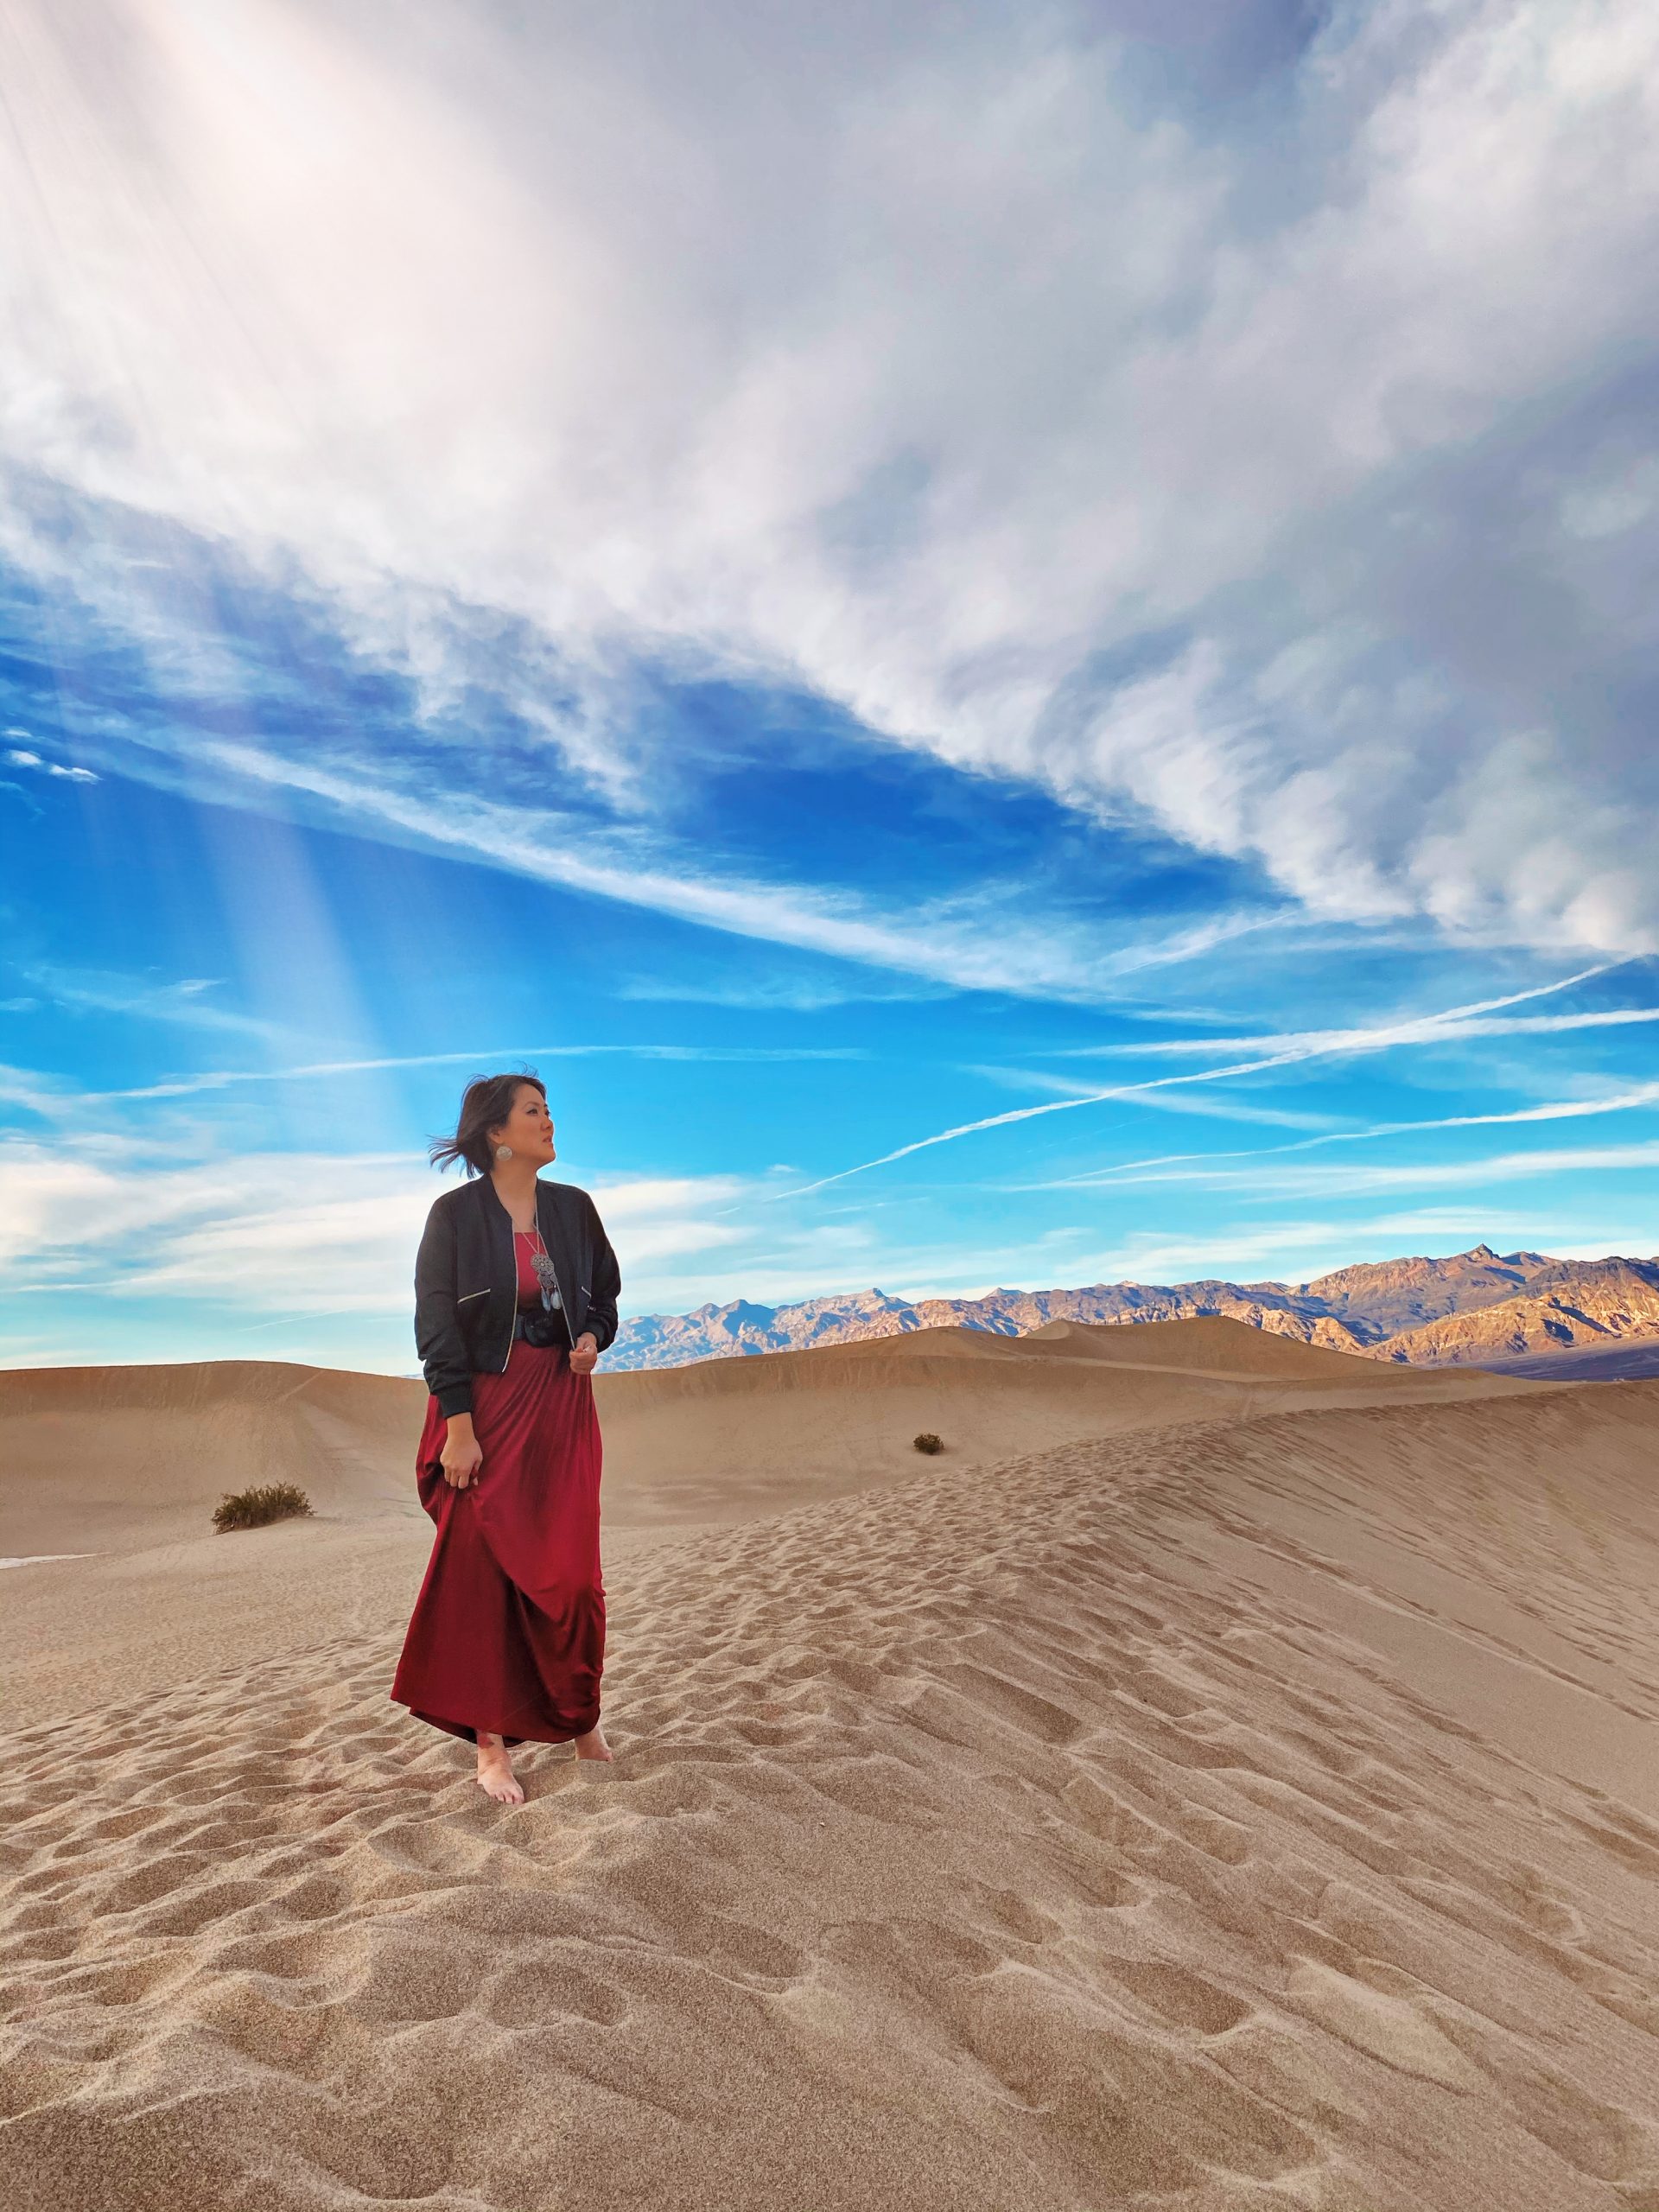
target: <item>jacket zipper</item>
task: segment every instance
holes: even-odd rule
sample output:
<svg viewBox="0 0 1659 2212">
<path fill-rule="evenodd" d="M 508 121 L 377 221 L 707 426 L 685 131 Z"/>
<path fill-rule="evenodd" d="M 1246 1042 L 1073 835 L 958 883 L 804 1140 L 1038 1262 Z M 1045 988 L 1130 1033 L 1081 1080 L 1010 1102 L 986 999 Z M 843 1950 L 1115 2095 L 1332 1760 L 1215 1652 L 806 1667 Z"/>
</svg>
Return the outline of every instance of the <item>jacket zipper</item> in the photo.
<svg viewBox="0 0 1659 2212">
<path fill-rule="evenodd" d="M 516 1249 L 516 1236 L 509 1212 L 509 1248 L 510 1275 L 512 1286 L 512 1313 L 500 1372 L 506 1372 L 517 1327 L 518 1265 Z"/>
<path fill-rule="evenodd" d="M 559 1281 L 556 1262 L 553 1257 L 550 1242 L 543 1236 L 542 1240 L 548 1255 L 567 1328 L 573 1348 L 575 1341 L 572 1312 L 563 1297 L 562 1285 Z M 541 1234 L 539 1215 L 539 1188 L 538 1185 L 536 1217 L 537 1233 Z"/>
</svg>

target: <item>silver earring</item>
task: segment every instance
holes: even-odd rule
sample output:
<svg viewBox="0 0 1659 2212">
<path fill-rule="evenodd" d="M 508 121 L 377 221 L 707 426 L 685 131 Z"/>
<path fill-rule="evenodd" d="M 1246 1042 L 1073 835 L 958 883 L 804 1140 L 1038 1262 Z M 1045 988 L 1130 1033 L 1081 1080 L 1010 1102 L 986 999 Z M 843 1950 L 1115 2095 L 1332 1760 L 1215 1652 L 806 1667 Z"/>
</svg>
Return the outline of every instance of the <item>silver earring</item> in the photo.
<svg viewBox="0 0 1659 2212">
<path fill-rule="evenodd" d="M 505 1144 L 499 1144 L 495 1148 L 495 1156 L 498 1160 L 504 1162 L 510 1160 L 514 1156 L 512 1147 Z"/>
</svg>

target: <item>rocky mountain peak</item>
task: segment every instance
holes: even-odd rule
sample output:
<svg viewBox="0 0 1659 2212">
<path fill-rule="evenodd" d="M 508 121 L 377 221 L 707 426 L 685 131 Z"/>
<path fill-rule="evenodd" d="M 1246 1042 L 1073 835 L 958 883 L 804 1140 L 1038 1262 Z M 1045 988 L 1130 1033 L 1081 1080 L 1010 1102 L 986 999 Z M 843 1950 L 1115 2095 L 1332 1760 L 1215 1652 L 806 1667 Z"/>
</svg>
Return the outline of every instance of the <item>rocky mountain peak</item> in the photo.
<svg viewBox="0 0 1659 2212">
<path fill-rule="evenodd" d="M 1205 1280 L 1173 1286 L 1118 1283 L 1035 1291 L 1001 1287 L 977 1298 L 908 1300 L 872 1288 L 810 1298 L 774 1307 L 740 1299 L 683 1313 L 638 1316 L 625 1322 L 607 1364 L 620 1369 L 674 1366 L 704 1358 L 745 1357 L 951 1325 L 1020 1336 L 1058 1322 L 1115 1325 L 1216 1316 L 1332 1349 L 1409 1363 L 1482 1363 L 1563 1347 L 1604 1346 L 1634 1338 L 1659 1338 L 1659 1262 L 1613 1257 L 1580 1262 L 1524 1250 L 1502 1256 L 1484 1240 L 1466 1251 L 1441 1258 L 1418 1255 L 1353 1266 L 1300 1286 Z"/>
</svg>

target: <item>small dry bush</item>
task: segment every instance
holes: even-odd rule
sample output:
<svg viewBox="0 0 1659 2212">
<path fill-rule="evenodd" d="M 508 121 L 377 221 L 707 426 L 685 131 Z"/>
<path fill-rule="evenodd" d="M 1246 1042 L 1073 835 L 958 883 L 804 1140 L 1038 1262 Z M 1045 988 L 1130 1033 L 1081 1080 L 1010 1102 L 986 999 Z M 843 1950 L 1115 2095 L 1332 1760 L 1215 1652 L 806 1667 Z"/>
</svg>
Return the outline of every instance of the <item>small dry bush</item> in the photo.
<svg viewBox="0 0 1659 2212">
<path fill-rule="evenodd" d="M 277 1483 L 226 1494 L 213 1515 L 214 1527 L 220 1532 L 258 1527 L 287 1517 L 310 1516 L 313 1510 L 306 1492 L 291 1483 Z"/>
<path fill-rule="evenodd" d="M 931 1455 L 939 1453 L 944 1449 L 942 1440 L 938 1434 L 929 1432 L 923 1432 L 913 1439 L 914 1448 L 920 1452 Z"/>
</svg>

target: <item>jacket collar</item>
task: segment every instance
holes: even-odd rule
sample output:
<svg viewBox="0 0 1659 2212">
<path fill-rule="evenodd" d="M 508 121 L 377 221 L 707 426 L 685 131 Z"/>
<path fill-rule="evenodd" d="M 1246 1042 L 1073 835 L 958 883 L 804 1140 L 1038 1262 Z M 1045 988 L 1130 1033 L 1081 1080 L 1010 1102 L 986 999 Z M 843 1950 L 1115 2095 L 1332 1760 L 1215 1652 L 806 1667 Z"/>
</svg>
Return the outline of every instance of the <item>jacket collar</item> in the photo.
<svg viewBox="0 0 1659 2212">
<path fill-rule="evenodd" d="M 574 1303 L 578 1294 L 572 1256 L 564 1241 L 555 1185 L 538 1178 L 536 1187 L 537 1227 L 552 1258 L 563 1294 Z M 500 1198 L 488 1173 L 476 1179 L 482 1192 L 481 1204 L 490 1227 L 491 1243 L 499 1254 L 506 1281 L 517 1283 L 511 1215 Z"/>
<path fill-rule="evenodd" d="M 477 1177 L 474 1186 L 480 1192 L 480 1200 L 486 1213 L 511 1225 L 511 1216 L 500 1198 L 490 1175 L 486 1173 Z M 537 1206 L 538 1224 L 556 1217 L 556 1185 L 538 1177 L 536 1184 Z"/>
</svg>

